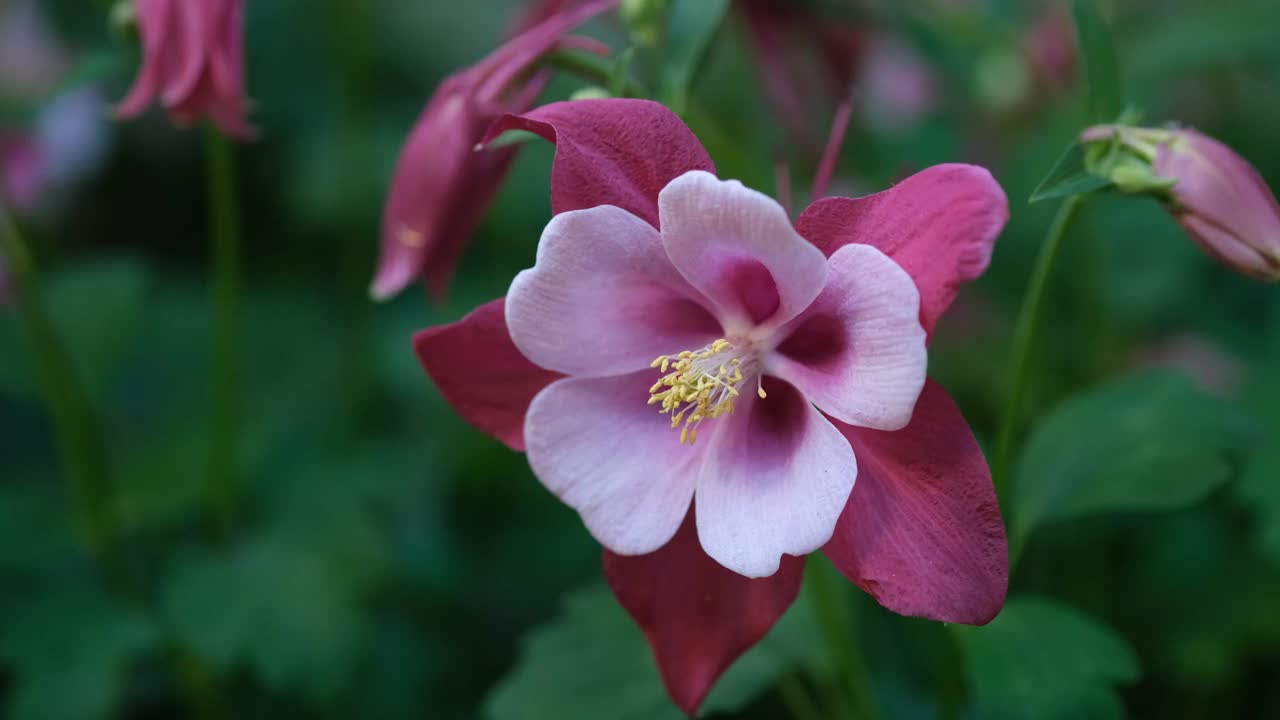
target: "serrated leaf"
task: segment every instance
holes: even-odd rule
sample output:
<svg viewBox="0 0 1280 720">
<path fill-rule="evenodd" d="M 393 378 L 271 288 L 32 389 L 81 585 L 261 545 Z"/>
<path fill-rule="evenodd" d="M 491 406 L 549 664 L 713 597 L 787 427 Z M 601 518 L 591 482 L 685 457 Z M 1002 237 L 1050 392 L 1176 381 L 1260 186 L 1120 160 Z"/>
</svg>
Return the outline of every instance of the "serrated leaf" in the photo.
<svg viewBox="0 0 1280 720">
<path fill-rule="evenodd" d="M 1099 13 L 1096 0 L 1074 0 L 1073 9 L 1082 73 L 1088 93 L 1089 120 L 1094 123 L 1114 122 L 1124 110 L 1124 99 L 1116 50 L 1109 28 Z"/>
<path fill-rule="evenodd" d="M 567 598 L 562 616 L 534 630 L 525 638 L 524 647 L 516 667 L 491 692 L 485 706 L 489 720 L 559 720 L 563 718 L 609 718 L 615 720 L 678 720 L 685 717 L 668 697 L 642 633 L 625 613 L 607 587 L 596 585 L 577 591 Z M 823 644 L 803 594 L 762 642 L 742 657 L 719 681 L 704 703 L 703 715 L 739 711 L 772 686 L 783 672 L 809 659 L 810 654 L 822 655 Z"/>
<path fill-rule="evenodd" d="M 1079 142 L 1073 142 L 1059 158 L 1054 167 L 1036 188 L 1029 200 L 1030 203 L 1088 193 L 1107 187 L 1112 184 L 1110 180 L 1089 173 L 1085 166 L 1085 150 Z"/>
<path fill-rule="evenodd" d="M 109 717 L 119 702 L 129 664 L 154 647 L 160 638 L 156 628 L 140 614 L 120 607 L 92 589 L 68 588 L 52 596 L 36 597 L 15 617 L 0 626 L 0 659 L 13 665 L 18 682 L 9 705 L 9 717 L 13 720 L 79 720 Z"/>
<path fill-rule="evenodd" d="M 1127 642 L 1108 627 L 1070 607 L 1045 599 L 1024 595 L 1008 601 L 998 617 L 985 627 L 955 626 L 954 630 L 963 652 L 965 669 L 975 708 L 974 716 L 989 720 L 1073 720 L 1080 717 L 1092 720 L 1117 720 L 1125 715 L 1114 686 L 1133 682 L 1141 675 L 1137 657 Z"/>
<path fill-rule="evenodd" d="M 669 9 L 664 84 L 664 96 L 674 111 L 683 115 L 686 108 L 689 88 L 706 52 L 707 47 L 720 26 L 729 6 L 728 0 L 672 0 Z"/>
<path fill-rule="evenodd" d="M 1019 462 L 1014 491 L 1014 536 L 1023 539 L 1036 524 L 1108 511 L 1168 510 L 1193 504 L 1228 480 L 1257 439 L 1256 426 L 1232 402 L 1202 393 L 1187 376 L 1162 372 L 1120 380 L 1082 393 L 1059 405 L 1034 428 Z"/>
<path fill-rule="evenodd" d="M 333 562 L 302 539 L 279 535 L 253 540 L 225 554 L 185 557 L 166 580 L 162 600 L 164 615 L 171 630 L 184 646 L 223 672 L 242 667 L 250 669 L 267 687 L 306 698 L 314 703 L 328 702 L 344 690 L 360 656 L 366 632 L 367 617 L 360 606 L 360 588 L 333 571 Z"/>
</svg>

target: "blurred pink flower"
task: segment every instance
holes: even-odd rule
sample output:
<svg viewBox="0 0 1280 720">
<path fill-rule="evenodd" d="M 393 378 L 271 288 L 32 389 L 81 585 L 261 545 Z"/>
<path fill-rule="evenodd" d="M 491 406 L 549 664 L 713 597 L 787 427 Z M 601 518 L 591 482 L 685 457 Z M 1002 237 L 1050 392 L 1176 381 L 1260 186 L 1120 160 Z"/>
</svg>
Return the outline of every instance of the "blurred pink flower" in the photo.
<svg viewBox="0 0 1280 720">
<path fill-rule="evenodd" d="M 691 715 L 729 664 L 762 638 L 797 596 L 806 554 L 821 548 L 840 571 L 894 612 L 954 622 L 985 624 L 1001 609 L 1007 588 L 1007 543 L 987 464 L 964 419 L 944 390 L 924 378 L 924 342 L 962 285 L 982 274 L 1008 214 L 1006 196 L 987 171 L 968 165 L 936 165 L 885 191 L 862 199 L 826 198 L 811 205 L 793 225 L 775 200 L 718 177 L 706 151 L 685 125 L 663 105 L 643 100 L 607 99 L 552 104 L 495 122 L 486 138 L 515 128 L 532 132 L 557 145 L 551 180 L 553 218 L 540 241 L 535 266 L 516 277 L 508 297 L 481 306 L 457 323 L 423 330 L 414 340 L 419 359 L 448 401 L 472 424 L 527 455 L 538 478 L 578 513 L 605 549 L 605 573 L 613 592 L 645 632 L 672 698 Z"/>
<path fill-rule="evenodd" d="M 1065 5 L 1051 9 L 1041 16 L 1025 33 L 1022 40 L 1023 51 L 1031 66 L 1036 84 L 1039 88 L 1061 89 L 1069 87 L 1075 79 L 1076 49 L 1073 21 Z"/>
<path fill-rule="evenodd" d="M 522 112 L 531 107 L 551 76 L 548 70 L 531 72 L 541 56 L 565 44 L 599 48 L 582 38 L 565 37 L 576 26 L 616 5 L 617 0 L 597 0 L 570 12 L 556 15 L 507 42 L 477 64 L 449 76 L 437 87 L 401 151 L 382 218 L 381 259 L 370 290 L 373 297 L 381 300 L 395 295 L 421 276 L 436 295 L 443 295 L 460 255 L 506 175 L 518 148 L 476 149 L 490 123 L 507 112 Z"/>
<path fill-rule="evenodd" d="M 1114 138 L 1149 161 L 1156 180 L 1165 179 L 1173 181 L 1172 187 L 1162 191 L 1171 212 L 1193 241 L 1209 254 L 1237 272 L 1257 280 L 1280 281 L 1280 205 L 1263 178 L 1247 161 L 1224 144 L 1193 129 L 1156 129 L 1110 125 L 1089 127 L 1080 137 L 1088 143 Z"/>
<path fill-rule="evenodd" d="M 153 101 L 161 102 L 176 123 L 186 126 L 206 117 L 224 133 L 242 139 L 251 139 L 255 133 L 246 120 L 247 108 L 244 74 L 243 46 L 244 0 L 134 0 L 143 52 L 143 62 L 132 88 L 115 110 L 120 118 L 130 118 L 141 115 Z"/>
<path fill-rule="evenodd" d="M 861 109 L 868 123 L 883 132 L 901 133 L 917 124 L 923 117 L 935 109 L 939 101 L 938 81 L 932 68 L 921 54 L 909 45 L 888 36 L 878 36 L 869 43 L 857 84 Z"/>
<path fill-rule="evenodd" d="M 4 203 L 22 212 L 35 206 L 44 183 L 45 174 L 44 163 L 38 139 L 35 135 L 10 135 L 0 137 L 0 189 Z"/>
</svg>

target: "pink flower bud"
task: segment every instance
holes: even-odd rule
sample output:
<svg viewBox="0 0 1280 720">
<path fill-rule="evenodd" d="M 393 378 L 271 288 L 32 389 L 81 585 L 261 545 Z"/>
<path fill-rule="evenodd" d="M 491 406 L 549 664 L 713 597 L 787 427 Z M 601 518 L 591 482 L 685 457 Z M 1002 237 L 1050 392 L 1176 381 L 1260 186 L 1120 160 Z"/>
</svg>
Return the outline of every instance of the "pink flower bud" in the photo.
<svg viewBox="0 0 1280 720">
<path fill-rule="evenodd" d="M 120 118 L 132 118 L 141 114 L 154 101 L 159 101 L 177 124 L 187 125 L 206 117 L 223 132 L 242 139 L 250 139 L 254 133 L 246 120 L 247 108 L 244 84 L 243 49 L 244 0 L 134 0 L 143 53 L 142 67 L 128 95 L 115 109 Z"/>
<path fill-rule="evenodd" d="M 1273 281 L 1280 280 L 1280 206 L 1264 180 L 1249 163 L 1221 142 L 1190 129 L 1169 131 L 1169 139 L 1159 145 L 1154 162 L 1156 174 L 1178 181 L 1172 189 L 1172 209 L 1177 219 L 1195 242 L 1211 255 L 1238 272 L 1256 279 Z"/>
</svg>

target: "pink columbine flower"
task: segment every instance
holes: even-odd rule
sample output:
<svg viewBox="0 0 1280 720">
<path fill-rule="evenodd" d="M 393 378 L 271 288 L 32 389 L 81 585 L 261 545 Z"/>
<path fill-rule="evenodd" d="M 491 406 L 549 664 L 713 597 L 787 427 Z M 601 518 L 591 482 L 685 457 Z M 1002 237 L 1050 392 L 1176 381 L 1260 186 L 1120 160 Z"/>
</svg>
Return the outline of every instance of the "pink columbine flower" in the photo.
<svg viewBox="0 0 1280 720">
<path fill-rule="evenodd" d="M 255 133 L 247 122 L 243 54 L 244 0 L 134 0 L 143 53 L 143 63 L 132 88 L 115 110 L 120 118 L 137 117 L 155 100 L 162 104 L 176 123 L 188 125 L 206 117 L 224 133 L 242 139 L 250 139 Z"/>
<path fill-rule="evenodd" d="M 419 358 L 444 395 L 467 420 L 517 450 L 527 450 L 533 471 L 552 492 L 578 511 L 589 531 L 605 546 L 604 571 L 614 593 L 647 635 L 672 698 L 692 715 L 723 670 L 767 632 L 797 596 L 805 554 L 821 549 L 845 575 L 893 611 L 954 622 L 985 624 L 1000 610 L 1007 587 L 1007 544 L 989 470 L 969 427 L 945 391 L 925 378 L 927 336 L 962 284 L 982 274 L 1007 215 L 1007 198 L 987 171 L 970 165 L 936 165 L 875 196 L 823 199 L 811 205 L 793 225 L 777 202 L 736 182 L 719 179 L 705 150 L 678 117 L 655 102 L 617 99 L 557 103 L 498 121 L 487 134 L 526 129 L 557 144 L 551 180 L 553 218 L 542 235 L 534 267 L 517 276 L 507 297 L 481 306 L 457 323 L 425 330 L 414 339 Z"/>
<path fill-rule="evenodd" d="M 1104 125 L 1087 129 L 1080 137 L 1086 142 L 1110 141 L 1112 137 L 1149 163 L 1155 179 L 1172 181 L 1172 187 L 1159 189 L 1171 212 L 1193 241 L 1210 255 L 1241 274 L 1263 281 L 1280 281 L 1280 205 L 1263 178 L 1247 161 L 1224 144 L 1193 129 L 1159 129 Z"/>
<path fill-rule="evenodd" d="M 599 0 L 551 17 L 513 38 L 475 65 L 446 78 L 431 97 L 400 154 L 382 220 L 381 255 L 370 293 L 376 300 L 391 298 L 421 276 L 436 295 L 444 293 L 465 245 L 492 200 L 515 157 L 517 148 L 476 149 L 488 127 L 506 112 L 524 112 L 532 106 L 550 78 L 549 71 L 533 71 L 535 64 L 548 52 L 564 45 L 601 49 L 584 38 L 570 38 L 565 35 L 586 20 L 615 6 L 618 0 Z"/>
</svg>

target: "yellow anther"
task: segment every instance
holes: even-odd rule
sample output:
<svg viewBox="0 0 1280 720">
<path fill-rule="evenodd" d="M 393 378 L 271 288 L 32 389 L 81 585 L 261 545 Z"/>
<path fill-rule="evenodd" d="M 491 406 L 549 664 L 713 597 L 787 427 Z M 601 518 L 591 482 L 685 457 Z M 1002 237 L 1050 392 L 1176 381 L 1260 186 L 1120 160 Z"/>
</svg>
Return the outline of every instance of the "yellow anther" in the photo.
<svg viewBox="0 0 1280 720">
<path fill-rule="evenodd" d="M 672 428 L 681 427 L 681 442 L 692 445 L 697 439 L 697 428 L 702 422 L 732 413 L 735 399 L 740 395 L 737 386 L 744 381 L 743 357 L 731 354 L 736 349 L 728 340 L 722 338 L 697 351 L 683 351 L 677 354 L 660 356 L 651 363 L 651 368 L 660 369 L 665 375 L 650 387 L 649 405 L 660 405 L 660 414 L 670 414 Z M 763 398 L 764 394 L 758 383 L 758 394 Z"/>
</svg>

